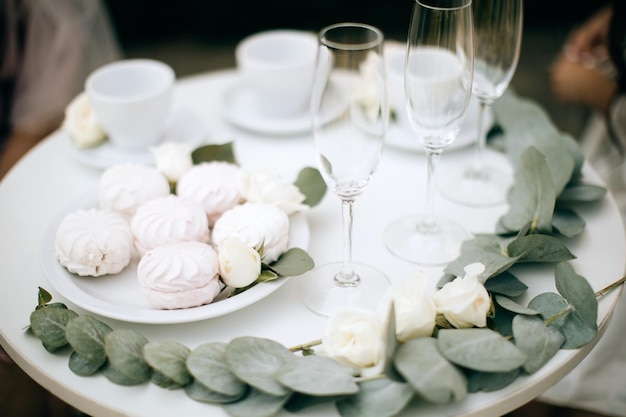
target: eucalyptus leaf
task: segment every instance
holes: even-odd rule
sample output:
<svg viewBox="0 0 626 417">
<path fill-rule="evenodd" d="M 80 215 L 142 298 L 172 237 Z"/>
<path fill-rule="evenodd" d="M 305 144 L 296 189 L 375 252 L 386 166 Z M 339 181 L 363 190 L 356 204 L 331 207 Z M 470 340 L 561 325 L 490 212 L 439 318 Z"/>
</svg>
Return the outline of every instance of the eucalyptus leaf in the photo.
<svg viewBox="0 0 626 417">
<path fill-rule="evenodd" d="M 45 289 L 41 287 L 38 287 L 38 301 L 37 308 L 39 308 L 43 307 L 49 303 L 50 303 L 52 299 L 52 295 Z"/>
<path fill-rule="evenodd" d="M 467 265 L 478 262 L 484 264 L 486 269 L 477 276 L 479 282 L 484 283 L 492 277 L 498 275 L 507 270 L 518 261 L 518 257 L 509 257 L 502 248 L 509 240 L 496 235 L 477 235 L 475 238 L 467 240 L 462 243 L 460 256 L 448 264 L 444 269 L 444 273 L 456 277 L 465 275 L 464 269 Z M 440 282 L 441 287 L 445 282 L 443 276 Z"/>
<path fill-rule="evenodd" d="M 191 350 L 181 343 L 174 341 L 156 341 L 154 342 L 149 342 L 143 346 L 143 356 L 148 365 L 155 371 L 170 379 L 180 386 L 188 384 L 191 380 L 191 376 L 186 367 L 186 360 Z"/>
<path fill-rule="evenodd" d="M 245 394 L 246 388 L 246 384 L 236 377 L 226 364 L 226 350 L 227 344 L 220 342 L 213 342 L 200 345 L 193 350 L 187 358 L 186 362 L 187 368 L 193 377 L 200 383 L 206 387 L 208 391 L 230 398 L 239 398 Z"/>
<path fill-rule="evenodd" d="M 88 361 L 103 364 L 107 357 L 104 348 L 104 342 L 105 336 L 113 330 L 110 326 L 92 316 L 78 316 L 67 324 L 65 331 L 67 340 L 77 354 Z"/>
<path fill-rule="evenodd" d="M 156 370 L 153 370 L 151 376 L 150 381 L 154 384 L 162 388 L 172 390 L 182 388 L 187 385 L 180 384 L 175 381 L 167 376 Z"/>
<path fill-rule="evenodd" d="M 485 287 L 490 293 L 501 294 L 508 297 L 517 297 L 525 293 L 528 288 L 529 287 L 510 273 L 505 271 L 505 272 L 491 278 L 484 283 Z"/>
<path fill-rule="evenodd" d="M 278 381 L 275 374 L 283 366 L 288 362 L 295 359 L 294 355 L 284 346 L 272 340 L 263 338 L 246 336 L 233 339 L 227 346 L 226 351 L 226 362 L 231 371 L 241 380 L 258 389 L 268 394 L 281 397 L 291 392 Z"/>
<path fill-rule="evenodd" d="M 512 320 L 517 314 L 503 308 L 496 303 L 493 303 L 495 312 L 494 317 L 489 320 L 493 323 L 489 327 L 496 331 L 503 336 L 506 337 L 512 336 Z"/>
<path fill-rule="evenodd" d="M 558 291 L 574 308 L 573 314 L 581 319 L 583 323 L 592 329 L 597 330 L 597 315 L 598 303 L 594 291 L 586 279 L 576 273 L 570 264 L 564 262 L 557 264 L 555 274 L 555 284 Z"/>
<path fill-rule="evenodd" d="M 438 351 L 436 338 L 424 337 L 411 340 L 399 347 L 394 358 L 394 364 L 397 370 L 420 396 L 428 401 L 436 403 L 446 403 L 463 400 L 467 394 L 466 381 L 465 376 Z"/>
<path fill-rule="evenodd" d="M 504 296 L 500 295 L 496 295 L 494 298 L 498 305 L 505 309 L 517 314 L 530 315 L 539 315 L 540 313 L 533 309 L 523 306 Z"/>
<path fill-rule="evenodd" d="M 192 160 L 194 164 L 199 164 L 203 162 L 222 161 L 235 164 L 236 160 L 234 153 L 232 142 L 221 144 L 207 144 L 195 149 L 192 153 Z"/>
<path fill-rule="evenodd" d="M 485 372 L 509 372 L 523 365 L 528 359 L 525 353 L 497 332 L 487 328 L 471 328 L 467 329 L 443 329 L 439 331 L 437 345 L 442 355 L 451 362 L 469 369 Z"/>
<path fill-rule="evenodd" d="M 529 303 L 529 307 L 539 310 L 549 326 L 553 326 L 559 330 L 566 339 L 560 349 L 576 349 L 581 347 L 593 340 L 597 333 L 596 326 L 590 327 L 581 319 L 580 315 L 575 314 L 574 308 L 568 304 L 566 300 L 561 295 L 554 293 L 545 293 L 537 296 Z"/>
<path fill-rule="evenodd" d="M 82 376 L 89 376 L 95 374 L 106 362 L 106 356 L 100 361 L 95 361 L 87 359 L 83 357 L 76 352 L 72 352 L 68 364 L 71 371 L 77 375 Z"/>
<path fill-rule="evenodd" d="M 275 415 L 289 399 L 290 393 L 279 395 L 271 395 L 252 387 L 243 398 L 237 402 L 227 403 L 222 405 L 225 411 L 232 417 L 270 417 Z"/>
<path fill-rule="evenodd" d="M 33 332 L 41 341 L 46 350 L 52 352 L 68 344 L 65 333 L 65 328 L 68 322 L 79 316 L 72 310 L 50 306 L 46 306 L 33 311 L 30 316 L 30 325 Z"/>
<path fill-rule="evenodd" d="M 580 235 L 584 230 L 585 226 L 585 222 L 578 214 L 571 210 L 563 208 L 556 208 L 553 217 L 553 227 L 563 236 L 570 238 Z"/>
<path fill-rule="evenodd" d="M 336 405 L 339 412 L 342 417 L 390 417 L 396 415 L 405 408 L 414 396 L 414 392 L 410 385 L 388 379 L 383 378 L 360 383 L 360 391 L 356 394 L 337 401 Z"/>
<path fill-rule="evenodd" d="M 482 372 L 469 370 L 465 373 L 468 381 L 468 392 L 475 393 L 480 391 L 485 392 L 493 392 L 504 388 L 517 379 L 521 372 L 519 367 L 509 372 L 500 372 L 496 373 L 490 372 Z"/>
<path fill-rule="evenodd" d="M 275 280 L 280 276 L 271 270 L 267 269 L 262 269 L 261 273 L 259 275 L 253 285 L 257 283 L 269 282 Z M 245 287 L 247 288 L 251 287 L 250 285 L 249 287 Z"/>
<path fill-rule="evenodd" d="M 584 183 L 579 181 L 568 185 L 557 198 L 557 204 L 566 204 L 566 205 L 578 203 L 584 203 L 598 201 L 606 196 L 607 192 L 607 189 L 601 186 L 597 185 Z"/>
<path fill-rule="evenodd" d="M 552 233 L 552 216 L 555 206 L 556 194 L 551 173 L 545 158 L 535 147 L 531 146 L 523 154 L 520 163 L 515 172 L 515 182 L 509 191 L 507 199 L 509 204 L 509 210 L 500 220 L 506 229 L 514 231 L 519 230 L 529 223 L 531 224 L 531 233 Z"/>
<path fill-rule="evenodd" d="M 353 369 L 344 367 L 330 358 L 314 355 L 312 356 L 305 356 L 289 361 L 279 369 L 276 373 L 279 382 L 293 391 L 314 396 L 339 396 L 357 393 L 359 389 L 353 377 Z"/>
<path fill-rule="evenodd" d="M 294 184 L 297 186 L 301 193 L 305 195 L 305 199 L 302 203 L 312 207 L 313 207 L 320 203 L 324 196 L 327 189 L 327 186 L 320 173 L 316 168 L 308 167 L 304 167 L 300 172 Z"/>
<path fill-rule="evenodd" d="M 518 262 L 558 262 L 576 258 L 561 240 L 552 236 L 537 234 L 531 234 L 531 235 L 520 237 L 510 242 L 507 248 L 509 255 L 513 257 L 520 257 Z"/>
<path fill-rule="evenodd" d="M 233 396 L 223 394 L 212 390 L 208 388 L 203 384 L 196 380 L 191 380 L 193 381 L 184 387 L 185 392 L 191 399 L 200 402 L 215 404 L 223 404 L 236 401 L 242 398 L 248 390 L 244 387 L 241 395 Z"/>
<path fill-rule="evenodd" d="M 280 276 L 291 277 L 300 275 L 314 268 L 314 261 L 307 252 L 300 248 L 291 248 L 280 256 L 278 260 L 271 265 L 271 270 Z"/>
<path fill-rule="evenodd" d="M 327 403 L 334 403 L 342 399 L 347 397 L 346 395 L 342 396 L 322 396 L 324 397 L 301 394 L 303 393 L 294 392 L 289 398 L 287 402 L 283 405 L 284 409 L 291 413 L 297 413 L 309 408 L 321 405 Z"/>
<path fill-rule="evenodd" d="M 110 381 L 115 384 L 119 385 L 128 386 L 132 386 L 140 384 L 146 381 L 142 380 L 138 380 L 122 372 L 111 366 L 110 362 L 106 362 L 104 366 L 101 369 L 103 375 Z"/>
<path fill-rule="evenodd" d="M 127 378 L 133 384 L 138 384 L 149 380 L 151 376 L 151 370 L 149 366 L 143 358 L 143 346 L 149 342 L 144 336 L 132 330 L 124 329 L 117 329 L 108 333 L 105 337 L 104 349 L 108 358 L 108 367 Z"/>
<path fill-rule="evenodd" d="M 556 328 L 546 326 L 545 322 L 539 317 L 518 315 L 513 320 L 513 332 L 516 346 L 526 353 L 529 359 L 523 366 L 524 369 L 527 373 L 532 374 L 542 367 L 560 348 L 566 338 Z"/>
</svg>

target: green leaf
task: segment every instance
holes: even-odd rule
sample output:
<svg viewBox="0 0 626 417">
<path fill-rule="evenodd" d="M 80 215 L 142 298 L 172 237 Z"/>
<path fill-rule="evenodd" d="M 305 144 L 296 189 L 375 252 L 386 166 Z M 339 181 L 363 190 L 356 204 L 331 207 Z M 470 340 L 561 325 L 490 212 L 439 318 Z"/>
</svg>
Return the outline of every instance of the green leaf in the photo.
<svg viewBox="0 0 626 417">
<path fill-rule="evenodd" d="M 553 227 L 561 234 L 566 237 L 571 238 L 580 235 L 584 231 L 585 225 L 585 221 L 572 210 L 561 208 L 557 208 L 554 213 L 553 220 Z"/>
<path fill-rule="evenodd" d="M 327 189 L 327 187 L 319 171 L 315 168 L 309 167 L 305 167 L 300 172 L 294 184 L 297 186 L 301 193 L 305 195 L 305 199 L 302 203 L 313 207 L 320 203 L 324 196 Z"/>
<path fill-rule="evenodd" d="M 234 402 L 221 405 L 227 413 L 233 417 L 271 417 L 278 413 L 289 398 L 290 393 L 279 395 L 271 395 L 257 389 L 251 388 L 243 399 Z"/>
<path fill-rule="evenodd" d="M 437 347 L 437 340 L 429 337 L 413 339 L 399 347 L 394 358 L 394 364 L 397 370 L 417 393 L 428 401 L 436 403 L 446 403 L 463 400 L 467 395 L 466 382 L 464 375 L 441 354 Z"/>
<path fill-rule="evenodd" d="M 509 255 L 513 257 L 520 257 L 518 262 L 558 262 L 576 258 L 561 240 L 552 236 L 536 234 L 520 237 L 510 242 L 507 248 Z"/>
<path fill-rule="evenodd" d="M 510 297 L 517 297 L 525 293 L 528 288 L 528 286 L 522 282 L 509 272 L 504 272 L 491 278 L 484 283 L 485 287 L 489 292 L 499 294 Z"/>
<path fill-rule="evenodd" d="M 52 352 L 68 344 L 65 333 L 65 328 L 68 322 L 79 316 L 72 310 L 50 306 L 46 306 L 33 311 L 30 316 L 30 322 L 31 328 L 35 336 L 39 338 L 44 346 L 48 351 Z"/>
<path fill-rule="evenodd" d="M 493 330 L 485 328 L 470 328 L 468 329 L 443 329 L 439 331 L 437 345 L 442 355 L 455 364 L 474 370 L 485 372 L 509 372 L 523 365 L 527 360 L 527 356 L 512 343 Z"/>
<path fill-rule="evenodd" d="M 529 303 L 528 307 L 539 311 L 544 319 L 549 321 L 547 325 L 559 328 L 565 324 L 568 314 L 568 305 L 561 295 L 554 293 L 542 293 L 533 298 Z"/>
<path fill-rule="evenodd" d="M 208 144 L 195 149 L 192 153 L 192 159 L 194 164 L 199 164 L 203 162 L 222 161 L 236 164 L 236 160 L 233 149 L 233 143 L 231 142 L 221 144 Z"/>
<path fill-rule="evenodd" d="M 551 233 L 552 227 L 552 217 L 556 198 L 556 194 L 552 176 L 544 155 L 539 152 L 536 148 L 531 146 L 523 154 L 520 163 L 515 172 L 515 183 L 511 188 L 508 195 L 509 210 L 500 220 L 506 229 L 515 231 L 519 230 L 530 222 L 532 233 Z"/>
<path fill-rule="evenodd" d="M 242 397 L 245 393 L 246 389 L 246 384 L 236 377 L 226 364 L 226 343 L 218 342 L 213 342 L 200 345 L 189 354 L 186 361 L 187 367 L 192 376 L 210 392 L 219 394 L 232 400 Z"/>
<path fill-rule="evenodd" d="M 275 280 L 279 277 L 278 274 L 277 274 L 269 269 L 262 269 L 261 273 L 259 275 L 254 283 L 250 287 L 257 283 L 267 282 Z"/>
<path fill-rule="evenodd" d="M 273 271 L 280 276 L 291 277 L 300 275 L 314 268 L 314 261 L 307 252 L 300 248 L 291 248 L 282 254 L 277 261 L 270 266 L 272 271 Z"/>
<path fill-rule="evenodd" d="M 503 336 L 506 337 L 512 336 L 512 320 L 517 314 L 503 308 L 498 304 L 494 303 L 495 314 L 493 318 L 489 319 L 488 322 L 489 327 L 496 331 Z"/>
<path fill-rule="evenodd" d="M 337 401 L 337 409 L 342 417 L 390 417 L 396 415 L 405 408 L 414 396 L 414 392 L 410 385 L 384 378 L 360 383 L 360 391 L 356 394 Z"/>
<path fill-rule="evenodd" d="M 280 383 L 276 377 L 276 372 L 288 362 L 295 359 L 294 355 L 287 348 L 273 340 L 247 336 L 233 339 L 227 346 L 226 351 L 226 362 L 231 371 L 241 380 L 258 389 L 268 394 L 281 397 L 289 393 L 289 390 Z"/>
<path fill-rule="evenodd" d="M 490 392 L 497 391 L 506 387 L 516 380 L 520 373 L 520 367 L 508 372 L 500 372 L 496 373 L 490 372 L 482 372 L 469 370 L 465 373 L 468 381 L 468 392 L 475 393 L 480 391 L 485 392 Z"/>
<path fill-rule="evenodd" d="M 558 291 L 574 308 L 573 315 L 579 317 L 584 324 L 592 329 L 597 330 L 597 313 L 598 305 L 595 293 L 585 278 L 575 273 L 574 269 L 567 263 L 563 262 L 556 265 L 555 282 Z"/>
<path fill-rule="evenodd" d="M 108 373 L 117 379 L 119 373 L 130 383 L 125 385 L 139 384 L 149 380 L 151 376 L 151 370 L 143 357 L 143 346 L 149 342 L 144 336 L 134 331 L 126 329 L 119 329 L 109 332 L 105 337 L 105 342 L 104 346 L 108 359 L 108 368 L 112 368 Z"/>
<path fill-rule="evenodd" d="M 52 298 L 52 296 L 48 291 L 41 287 L 38 287 L 38 299 L 37 308 L 42 307 L 51 302 Z"/>
<path fill-rule="evenodd" d="M 503 308 L 517 314 L 530 315 L 539 315 L 540 313 L 535 310 L 521 305 L 506 297 L 499 295 L 495 295 L 495 301 Z"/>
<path fill-rule="evenodd" d="M 510 240 L 494 235 L 478 235 L 474 238 L 463 242 L 461 249 L 461 255 L 445 267 L 444 272 L 455 277 L 465 275 L 464 268 L 468 265 L 474 263 L 479 262 L 485 265 L 485 270 L 477 276 L 479 282 L 484 283 L 492 277 L 500 274 L 508 269 L 519 260 L 517 257 L 509 257 L 501 247 Z"/>
<path fill-rule="evenodd" d="M 95 374 L 106 362 L 106 356 L 100 361 L 94 361 L 86 359 L 75 352 L 72 352 L 70 356 L 69 363 L 69 367 L 71 371 L 77 375 L 82 376 L 89 376 Z"/>
<path fill-rule="evenodd" d="M 309 395 L 318 396 L 337 396 L 357 393 L 359 389 L 353 377 L 354 370 L 350 368 L 342 366 L 330 358 L 315 355 L 300 357 L 295 360 L 290 360 L 275 373 L 279 382 L 290 389 L 294 391 Z"/>
<path fill-rule="evenodd" d="M 191 381 L 191 376 L 186 367 L 186 360 L 191 350 L 182 344 L 174 341 L 158 341 L 156 342 L 149 342 L 143 346 L 143 357 L 150 367 L 158 373 L 171 380 L 179 386 L 184 386 Z M 161 383 L 165 380 L 160 379 Z"/>
<path fill-rule="evenodd" d="M 555 328 L 546 326 L 545 322 L 540 317 L 518 315 L 513 320 L 513 332 L 516 346 L 526 353 L 529 359 L 523 366 L 524 369 L 527 373 L 532 374 L 542 367 L 560 348 L 566 338 Z"/>
<path fill-rule="evenodd" d="M 67 340 L 77 354 L 88 361 L 103 364 L 107 357 L 104 348 L 104 340 L 106 335 L 114 329 L 103 322 L 91 316 L 80 316 L 70 321 L 67 325 L 65 330 Z"/>
<path fill-rule="evenodd" d="M 245 386 L 240 396 L 229 396 L 212 390 L 208 388 L 203 384 L 196 380 L 192 380 L 192 382 L 184 387 L 185 392 L 191 399 L 200 402 L 215 404 L 220 404 L 229 403 L 241 399 L 246 392 Z"/>
<path fill-rule="evenodd" d="M 567 204 L 584 203 L 598 201 L 606 196 L 607 192 L 606 188 L 596 185 L 579 182 L 575 182 L 568 185 L 558 197 L 557 200 L 557 204 Z"/>
</svg>

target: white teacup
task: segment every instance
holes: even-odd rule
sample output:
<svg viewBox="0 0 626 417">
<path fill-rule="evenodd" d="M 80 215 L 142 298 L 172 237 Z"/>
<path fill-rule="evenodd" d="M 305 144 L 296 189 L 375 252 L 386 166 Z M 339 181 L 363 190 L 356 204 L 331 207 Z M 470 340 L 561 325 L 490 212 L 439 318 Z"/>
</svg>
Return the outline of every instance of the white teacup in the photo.
<svg viewBox="0 0 626 417">
<path fill-rule="evenodd" d="M 258 106 L 259 111 L 269 117 L 286 118 L 301 114 L 308 111 L 317 50 L 317 37 L 312 33 L 296 30 L 271 30 L 250 35 L 238 44 L 236 50 L 236 61 L 245 87 L 253 94 Z"/>
<path fill-rule="evenodd" d="M 108 64 L 94 71 L 86 80 L 85 89 L 97 118 L 107 132 L 112 145 L 124 151 L 142 151 L 159 142 L 164 132 L 171 108 L 173 86 L 175 81 L 175 74 L 172 68 L 163 62 L 146 59 L 132 59 L 119 61 Z"/>
</svg>

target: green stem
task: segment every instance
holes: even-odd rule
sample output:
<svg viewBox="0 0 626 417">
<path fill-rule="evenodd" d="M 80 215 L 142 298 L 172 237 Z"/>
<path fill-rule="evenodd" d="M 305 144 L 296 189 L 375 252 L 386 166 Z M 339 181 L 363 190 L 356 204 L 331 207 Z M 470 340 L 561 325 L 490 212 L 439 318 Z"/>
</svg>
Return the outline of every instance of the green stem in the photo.
<svg viewBox="0 0 626 417">
<path fill-rule="evenodd" d="M 561 317 L 566 315 L 570 313 L 574 310 L 573 306 L 569 305 L 568 308 L 565 309 L 549 318 L 545 320 L 545 324 L 548 325 L 555 321 Z"/>
<path fill-rule="evenodd" d="M 297 352 L 308 349 L 312 347 L 317 346 L 322 344 L 322 339 L 318 339 L 313 341 L 302 344 L 290 348 L 288 349 L 292 352 Z"/>
<path fill-rule="evenodd" d="M 623 277 L 619 280 L 602 289 L 595 293 L 596 298 L 600 298 L 620 286 L 626 282 L 626 276 L 624 277 Z"/>
<path fill-rule="evenodd" d="M 369 381 L 373 380 L 382 379 L 386 377 L 384 374 L 375 374 L 377 375 L 373 375 L 365 377 L 356 377 L 354 380 L 356 383 Z"/>
</svg>

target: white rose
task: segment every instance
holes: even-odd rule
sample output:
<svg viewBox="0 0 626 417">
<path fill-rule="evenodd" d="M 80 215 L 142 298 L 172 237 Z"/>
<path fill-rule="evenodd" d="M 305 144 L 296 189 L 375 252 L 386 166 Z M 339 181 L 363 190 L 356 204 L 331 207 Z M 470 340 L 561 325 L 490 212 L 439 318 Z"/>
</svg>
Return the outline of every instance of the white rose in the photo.
<svg viewBox="0 0 626 417">
<path fill-rule="evenodd" d="M 348 306 L 334 314 L 327 323 L 323 340 L 323 345 L 326 355 L 347 366 L 360 369 L 362 377 L 380 374 L 383 370 L 385 355 L 384 328 L 379 316 L 372 311 Z"/>
<path fill-rule="evenodd" d="M 261 272 L 261 260 L 258 252 L 246 244 L 239 238 L 230 238 L 221 241 L 218 246 L 219 272 L 223 282 L 229 286 L 237 288 L 243 288 L 253 283 L 258 277 Z"/>
<path fill-rule="evenodd" d="M 192 168 L 193 162 L 191 154 L 193 150 L 189 144 L 174 142 L 165 142 L 157 146 L 150 149 L 155 158 L 155 162 L 157 169 L 165 175 L 171 183 L 175 183 L 188 171 Z"/>
<path fill-rule="evenodd" d="M 476 263 L 466 266 L 464 269 L 466 273 L 464 277 L 458 277 L 452 281 L 447 283 L 434 295 L 433 299 L 439 313 L 443 314 L 446 319 L 456 328 L 482 327 L 486 327 L 486 317 L 491 307 L 491 301 L 488 293 L 483 284 L 478 281 L 477 276 L 484 271 L 485 267 L 482 263 Z"/>
<path fill-rule="evenodd" d="M 62 128 L 69 136 L 75 145 L 81 148 L 93 147 L 105 141 L 107 136 L 105 131 L 97 119 L 86 93 L 82 92 L 74 98 L 66 108 L 64 120 L 62 124 Z"/>
<path fill-rule="evenodd" d="M 417 337 L 424 337 L 431 336 L 435 325 L 437 310 L 435 305 L 427 289 L 426 278 L 422 273 L 416 276 L 391 285 L 382 299 L 379 306 L 379 313 L 383 313 L 386 318 L 390 302 L 393 302 L 396 322 L 396 332 L 397 338 L 401 343 Z"/>
<path fill-rule="evenodd" d="M 265 169 L 261 169 L 254 174 L 249 173 L 242 170 L 238 176 L 237 181 L 237 185 L 240 193 L 246 201 L 253 203 L 263 203 L 275 205 L 289 215 L 297 211 L 306 210 L 308 206 L 300 203 L 304 202 L 305 197 L 295 185 L 285 182 L 280 176 Z"/>
</svg>

